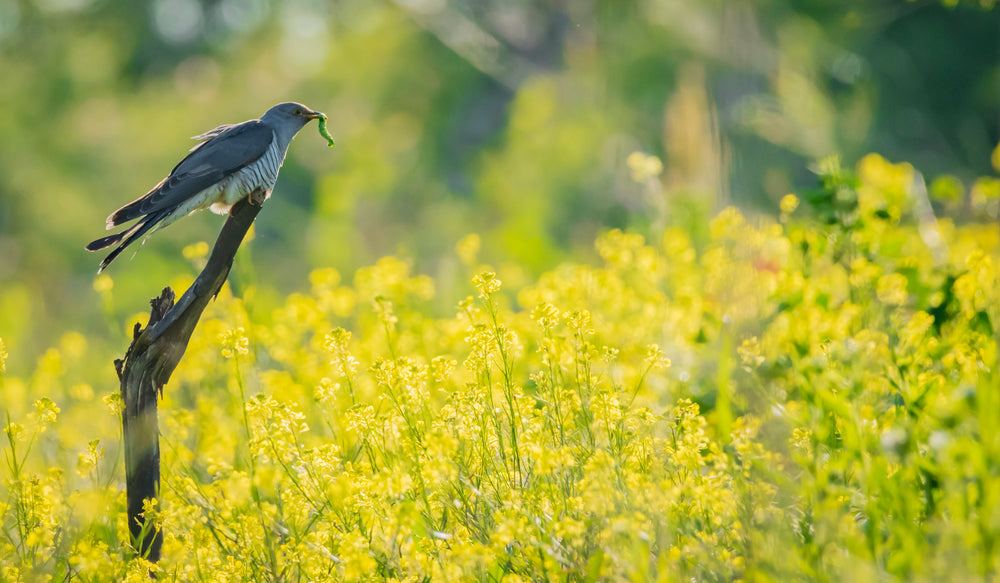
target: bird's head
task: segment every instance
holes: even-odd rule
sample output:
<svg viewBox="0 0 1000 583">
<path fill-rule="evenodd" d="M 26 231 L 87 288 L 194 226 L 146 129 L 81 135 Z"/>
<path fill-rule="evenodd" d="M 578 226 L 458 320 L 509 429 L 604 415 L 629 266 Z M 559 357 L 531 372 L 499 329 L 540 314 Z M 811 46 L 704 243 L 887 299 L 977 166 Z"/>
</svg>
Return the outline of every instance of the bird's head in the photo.
<svg viewBox="0 0 1000 583">
<path fill-rule="evenodd" d="M 311 120 L 320 118 L 322 114 L 313 110 L 302 104 L 294 102 L 284 102 L 276 105 L 272 107 L 261 117 L 261 121 L 273 124 L 277 127 L 284 128 L 296 132 L 306 125 Z"/>
</svg>

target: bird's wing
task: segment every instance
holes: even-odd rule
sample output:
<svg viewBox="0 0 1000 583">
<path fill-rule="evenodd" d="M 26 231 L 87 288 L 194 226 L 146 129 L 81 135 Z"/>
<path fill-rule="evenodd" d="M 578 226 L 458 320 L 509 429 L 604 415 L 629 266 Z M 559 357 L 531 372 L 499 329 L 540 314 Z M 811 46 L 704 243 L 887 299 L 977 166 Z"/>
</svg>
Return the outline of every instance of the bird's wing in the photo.
<svg viewBox="0 0 1000 583">
<path fill-rule="evenodd" d="M 196 147 L 175 167 L 167 177 L 145 195 L 115 211 L 107 220 L 108 229 L 148 214 L 177 206 L 188 199 L 259 159 L 264 154 L 274 138 L 273 129 L 258 120 L 252 120 L 230 127 L 220 127 L 204 134 L 208 139 Z"/>
<path fill-rule="evenodd" d="M 192 137 L 191 138 L 200 142 L 191 148 L 189 151 L 193 151 L 205 145 L 207 141 L 232 128 L 238 124 L 223 124 L 204 133 Z"/>
</svg>

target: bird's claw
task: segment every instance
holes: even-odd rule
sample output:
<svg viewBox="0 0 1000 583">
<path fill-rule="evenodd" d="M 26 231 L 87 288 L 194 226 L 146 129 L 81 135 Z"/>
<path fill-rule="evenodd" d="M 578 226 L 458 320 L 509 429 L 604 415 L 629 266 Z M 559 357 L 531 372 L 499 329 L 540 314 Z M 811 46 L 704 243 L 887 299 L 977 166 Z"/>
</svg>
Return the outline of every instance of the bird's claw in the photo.
<svg viewBox="0 0 1000 583">
<path fill-rule="evenodd" d="M 249 198 L 249 202 L 254 205 L 259 207 L 262 206 L 265 201 L 268 197 L 268 192 L 261 189 L 256 189 L 250 193 Z"/>
</svg>

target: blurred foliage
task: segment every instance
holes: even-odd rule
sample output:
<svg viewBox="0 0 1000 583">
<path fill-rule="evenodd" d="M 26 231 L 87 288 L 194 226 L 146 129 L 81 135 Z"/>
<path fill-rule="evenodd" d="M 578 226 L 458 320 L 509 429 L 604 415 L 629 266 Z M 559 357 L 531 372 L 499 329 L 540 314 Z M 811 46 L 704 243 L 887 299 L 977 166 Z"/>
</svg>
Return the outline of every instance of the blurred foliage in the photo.
<svg viewBox="0 0 1000 583">
<path fill-rule="evenodd" d="M 147 301 L 166 284 L 183 291 L 202 264 L 222 220 L 205 212 L 168 228 L 96 279 L 97 256 L 84 252 L 112 210 L 149 190 L 207 128 L 256 117 L 276 102 L 294 99 L 326 112 L 338 146 L 331 150 L 311 128 L 300 135 L 225 291 L 198 331 L 163 404 L 164 491 L 149 515 L 168 527 L 163 569 L 176 580 L 475 577 L 493 581 L 563 575 L 570 580 L 996 578 L 1000 545 L 998 322 L 1000 79 L 996 42 L 1000 19 L 992 0 L 704 0 L 343 0 L 154 0 L 0 0 L 0 407 L 4 411 L 0 497 L 0 580 L 146 578 L 146 564 L 126 562 L 116 380 L 112 366 Z"/>
<path fill-rule="evenodd" d="M 727 203 L 774 212 L 783 194 L 811 185 L 807 162 L 836 153 L 851 161 L 870 151 L 911 161 L 935 178 L 933 192 L 956 198 L 954 219 L 967 221 L 974 177 L 987 174 L 997 131 L 1000 72 L 996 57 L 997 13 L 989 1 L 852 0 L 845 2 L 630 0 L 478 0 L 329 1 L 197 0 L 114 2 L 103 0 L 4 0 L 0 9 L 0 332 L 22 346 L 11 364 L 28 367 L 69 321 L 97 334 L 105 331 L 91 283 L 98 258 L 82 251 L 83 244 L 101 234 L 105 215 L 154 186 L 192 143 L 186 138 L 223 123 L 253 118 L 277 101 L 295 98 L 327 113 L 339 147 L 330 150 L 308 130 L 294 142 L 274 195 L 258 222 L 258 240 L 237 276 L 286 292 L 300 288 L 310 270 L 326 265 L 349 271 L 389 253 L 404 256 L 452 290 L 458 286 L 447 250 L 470 231 L 481 234 L 483 255 L 495 262 L 513 261 L 533 276 L 565 259 L 593 257 L 589 242 L 605 228 L 627 227 L 654 237 L 668 225 L 684 226 L 702 242 L 707 218 Z M 220 220 L 205 213 L 153 236 L 134 259 L 114 266 L 116 302 L 105 306 L 121 322 L 179 273 L 192 273 L 179 250 L 187 244 L 213 238 Z M 662 171 L 636 184 L 627 157 L 638 150 L 663 161 Z"/>
<path fill-rule="evenodd" d="M 484 265 L 484 238 L 469 234 L 449 251 L 464 297 L 443 316 L 435 315 L 443 284 L 398 257 L 384 257 L 346 279 L 332 267 L 310 272 L 307 288 L 270 305 L 255 284 L 234 295 L 228 286 L 208 311 L 164 396 L 161 414 L 164 489 L 146 513 L 167 531 L 159 577 L 179 581 L 530 581 L 781 581 L 992 580 L 1000 570 L 1000 235 L 995 224 L 933 219 L 920 210 L 931 203 L 914 167 L 869 154 L 852 168 L 831 157 L 816 165 L 820 187 L 808 195 L 785 194 L 774 217 L 754 217 L 729 206 L 711 218 L 701 245 L 685 230 L 670 225 L 655 239 L 612 228 L 597 239 L 592 263 L 567 262 L 532 279 L 521 265 Z M 0 471 L 0 576 L 4 580 L 148 580 L 146 563 L 128 558 L 118 446 L 120 404 L 108 362 L 117 349 L 70 330 L 24 376 L 3 368 L 17 347 L 0 342 L 0 389 L 8 400 Z M 1000 194 L 996 178 L 977 180 L 972 216 L 994 214 Z M 661 166 L 641 154 L 629 163 L 642 188 Z M 103 276 L 95 287 L 105 302 L 117 301 L 117 285 Z M 193 264 L 203 260 L 208 246 L 192 244 L 183 253 Z"/>
</svg>

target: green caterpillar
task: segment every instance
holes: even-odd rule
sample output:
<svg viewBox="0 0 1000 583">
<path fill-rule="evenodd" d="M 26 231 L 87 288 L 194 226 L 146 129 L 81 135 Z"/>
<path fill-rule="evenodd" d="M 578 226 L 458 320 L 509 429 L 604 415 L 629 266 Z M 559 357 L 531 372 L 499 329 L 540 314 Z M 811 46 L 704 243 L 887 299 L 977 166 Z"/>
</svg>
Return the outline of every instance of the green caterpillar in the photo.
<svg viewBox="0 0 1000 583">
<path fill-rule="evenodd" d="M 335 143 L 334 139 L 328 131 L 326 126 L 327 118 L 326 114 L 319 113 L 319 118 L 318 124 L 319 132 L 328 142 L 329 147 L 333 147 Z"/>
</svg>

